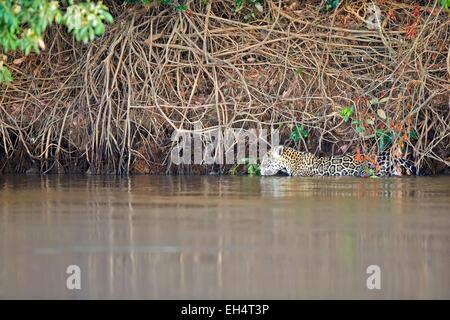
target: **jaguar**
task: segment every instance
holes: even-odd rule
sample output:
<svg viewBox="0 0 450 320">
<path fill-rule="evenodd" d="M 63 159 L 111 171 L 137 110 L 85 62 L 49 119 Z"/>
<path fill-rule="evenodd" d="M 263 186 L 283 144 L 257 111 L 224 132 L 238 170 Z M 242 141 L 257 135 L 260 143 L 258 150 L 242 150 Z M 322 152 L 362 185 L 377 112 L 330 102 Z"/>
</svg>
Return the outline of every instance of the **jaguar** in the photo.
<svg viewBox="0 0 450 320">
<path fill-rule="evenodd" d="M 370 157 L 358 154 L 353 155 L 349 154 L 334 156 L 328 156 L 320 157 L 308 152 L 302 152 L 290 147 L 282 146 L 277 146 L 269 151 L 263 158 L 261 162 L 260 169 L 261 175 L 268 176 L 283 173 L 292 176 L 378 176 L 388 176 L 419 175 L 413 162 L 405 159 L 392 156 L 388 151 L 382 152 L 375 157 Z"/>
</svg>

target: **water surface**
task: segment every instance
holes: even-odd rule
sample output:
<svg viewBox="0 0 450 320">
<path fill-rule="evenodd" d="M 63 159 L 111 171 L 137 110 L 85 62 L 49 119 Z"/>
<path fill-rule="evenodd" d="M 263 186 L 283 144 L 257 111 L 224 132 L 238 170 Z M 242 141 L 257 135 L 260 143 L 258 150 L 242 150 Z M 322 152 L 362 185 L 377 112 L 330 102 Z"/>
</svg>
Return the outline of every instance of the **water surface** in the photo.
<svg viewBox="0 0 450 320">
<path fill-rule="evenodd" d="M 60 299 L 87 298 L 227 299 L 382 298 L 450 298 L 450 177 L 425 177 L 378 179 L 344 178 L 246 177 L 176 177 L 142 176 L 127 177 L 99 176 L 2 176 L 0 180 L 0 298 L 55 298 Z M 81 290 L 67 290 L 66 285 L 66 267 L 77 264 L 81 269 Z M 366 285 L 368 265 L 378 265 L 381 269 L 381 290 L 368 290 Z"/>
</svg>

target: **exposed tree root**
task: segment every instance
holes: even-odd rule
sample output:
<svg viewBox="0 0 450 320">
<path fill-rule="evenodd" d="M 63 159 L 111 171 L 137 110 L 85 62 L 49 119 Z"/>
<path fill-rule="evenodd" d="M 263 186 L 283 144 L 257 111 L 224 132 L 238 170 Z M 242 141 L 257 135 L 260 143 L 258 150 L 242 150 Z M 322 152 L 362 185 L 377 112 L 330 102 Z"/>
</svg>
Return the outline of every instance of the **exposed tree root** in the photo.
<svg viewBox="0 0 450 320">
<path fill-rule="evenodd" d="M 12 63 L 20 54 L 8 57 L 16 79 L 11 85 L 0 85 L 0 171 L 21 172 L 32 169 L 41 172 L 140 173 L 205 173 L 202 167 L 177 167 L 170 164 L 171 136 L 175 130 L 193 131 L 196 122 L 204 133 L 216 128 L 280 128 L 285 139 L 296 124 L 301 124 L 311 133 L 306 141 L 300 141 L 298 147 L 317 153 L 342 153 L 360 146 L 367 152 L 376 152 L 375 125 L 368 125 L 361 134 L 338 114 L 346 106 L 354 106 L 353 120 L 378 119 L 377 110 L 382 109 L 393 123 L 405 132 L 417 131 L 418 140 L 395 136 L 392 146 L 393 150 L 405 143 L 419 167 L 430 173 L 443 172 L 450 164 L 450 23 L 448 17 L 434 1 L 428 6 L 417 7 L 392 1 L 376 1 L 384 15 L 382 31 L 367 29 L 367 2 L 353 1 L 341 4 L 333 13 L 319 12 L 315 1 L 295 7 L 288 1 L 266 1 L 264 14 L 258 13 L 256 20 L 249 22 L 234 13 L 231 1 L 213 1 L 206 5 L 199 1 L 190 5 L 187 14 L 157 7 L 121 6 L 110 4 L 116 21 L 102 38 L 89 45 L 79 44 L 58 28 L 51 29 L 47 37 L 47 50 L 38 56 L 29 56 Z"/>
</svg>

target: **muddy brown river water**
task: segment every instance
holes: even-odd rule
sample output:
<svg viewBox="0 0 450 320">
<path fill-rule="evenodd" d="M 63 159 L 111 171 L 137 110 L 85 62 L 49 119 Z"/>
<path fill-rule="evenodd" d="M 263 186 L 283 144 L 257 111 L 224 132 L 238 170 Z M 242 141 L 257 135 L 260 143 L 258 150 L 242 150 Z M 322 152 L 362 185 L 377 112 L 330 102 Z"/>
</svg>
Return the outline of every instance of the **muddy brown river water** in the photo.
<svg viewBox="0 0 450 320">
<path fill-rule="evenodd" d="M 0 298 L 40 298 L 75 299 L 84 298 L 231 299 L 376 298 L 450 298 L 450 177 L 431 177 L 372 179 L 350 178 L 241 177 L 153 176 L 115 177 L 107 176 L 1 176 L 0 181 Z M 81 290 L 69 290 L 66 285 L 68 265 L 77 265 L 80 269 Z M 379 266 L 381 290 L 367 288 L 367 267 L 371 265 Z"/>
</svg>

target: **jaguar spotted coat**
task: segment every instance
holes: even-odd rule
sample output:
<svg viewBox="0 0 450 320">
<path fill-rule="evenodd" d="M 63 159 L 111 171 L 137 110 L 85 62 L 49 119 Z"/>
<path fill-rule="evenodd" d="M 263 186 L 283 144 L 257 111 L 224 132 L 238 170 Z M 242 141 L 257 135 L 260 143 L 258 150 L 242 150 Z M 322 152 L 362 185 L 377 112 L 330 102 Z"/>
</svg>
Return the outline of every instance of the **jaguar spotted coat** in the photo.
<svg viewBox="0 0 450 320">
<path fill-rule="evenodd" d="M 417 171 L 413 163 L 404 159 L 391 157 L 388 152 L 384 152 L 379 155 L 372 161 L 361 161 L 360 158 L 354 155 L 347 155 L 323 157 L 319 157 L 307 152 L 302 152 L 289 147 L 279 146 L 271 150 L 264 156 L 260 167 L 262 175 L 274 175 L 280 172 L 293 176 L 364 176 L 371 175 L 370 172 L 377 176 L 400 176 L 405 174 L 410 175 L 416 175 Z"/>
</svg>

